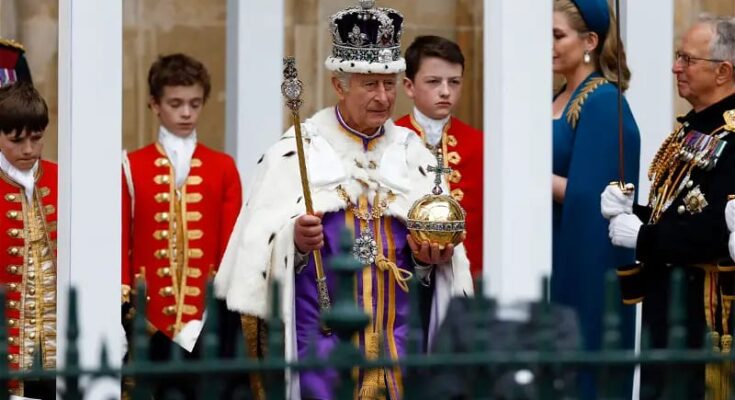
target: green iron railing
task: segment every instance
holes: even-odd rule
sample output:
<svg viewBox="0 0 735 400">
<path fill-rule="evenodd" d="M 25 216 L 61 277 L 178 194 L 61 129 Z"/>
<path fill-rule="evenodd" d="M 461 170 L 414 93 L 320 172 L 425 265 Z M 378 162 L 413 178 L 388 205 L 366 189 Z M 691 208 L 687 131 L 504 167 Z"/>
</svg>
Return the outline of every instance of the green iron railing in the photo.
<svg viewBox="0 0 735 400">
<path fill-rule="evenodd" d="M 536 337 L 539 345 L 532 351 L 489 350 L 491 342 L 499 339 L 487 336 L 487 313 L 494 303 L 480 295 L 471 300 L 470 322 L 464 334 L 471 336 L 472 351 L 457 353 L 447 352 L 440 343 L 432 354 L 422 353 L 423 337 L 419 313 L 411 314 L 406 356 L 397 361 L 385 358 L 366 360 L 350 339 L 368 324 L 368 318 L 355 302 L 352 284 L 354 274 L 363 267 L 350 254 L 353 239 L 347 234 L 342 241 L 342 253 L 331 260 L 330 268 L 338 277 L 338 292 L 330 312 L 322 316 L 324 321 L 341 340 L 328 359 L 319 359 L 313 356 L 293 362 L 284 360 L 284 333 L 279 311 L 278 287 L 273 285 L 270 316 L 267 321 L 268 335 L 266 356 L 262 359 L 248 358 L 244 339 L 239 341 L 234 359 L 218 358 L 219 350 L 217 313 L 209 313 L 203 335 L 203 345 L 200 360 L 183 360 L 179 352 L 173 351 L 169 362 L 154 362 L 148 359 L 149 343 L 144 312 L 146 302 L 143 286 L 137 287 L 133 340 L 130 348 L 131 360 L 120 368 L 112 368 L 103 345 L 99 367 L 91 370 L 83 368 L 79 361 L 79 327 L 76 292 L 72 289 L 70 293 L 65 355 L 66 365 L 62 370 L 42 370 L 38 359 L 31 370 L 10 371 L 6 362 L 0 362 L 0 387 L 6 387 L 11 380 L 48 379 L 60 378 L 63 382 L 60 397 L 65 400 L 85 399 L 80 382 L 101 379 L 128 379 L 135 382 L 129 398 L 136 400 L 151 400 L 153 386 L 165 377 L 198 377 L 197 399 L 218 399 L 225 389 L 225 379 L 242 376 L 242 386 L 232 389 L 231 399 L 253 399 L 248 380 L 249 374 L 259 374 L 265 382 L 267 400 L 285 398 L 284 372 L 288 367 L 293 371 L 330 368 L 340 371 L 340 385 L 335 391 L 337 399 L 349 399 L 354 397 L 353 368 L 401 367 L 404 372 L 404 399 L 435 399 L 432 372 L 457 369 L 476 377 L 467 389 L 472 399 L 492 399 L 491 385 L 481 371 L 499 370 L 533 370 L 534 399 L 576 398 L 567 393 L 563 398 L 555 394 L 555 377 L 560 371 L 590 369 L 597 371 L 599 399 L 613 400 L 630 398 L 629 378 L 633 367 L 638 364 L 667 366 L 666 399 L 687 400 L 687 366 L 714 363 L 724 365 L 735 360 L 735 354 L 726 355 L 715 352 L 711 343 L 700 349 L 687 349 L 683 281 L 681 271 L 674 273 L 672 281 L 672 305 L 669 320 L 669 349 L 649 349 L 647 335 L 644 331 L 640 355 L 622 347 L 617 280 L 613 271 L 607 276 L 603 342 L 602 351 L 555 351 L 551 331 L 554 320 L 542 318 Z M 0 360 L 8 360 L 8 332 L 4 309 L 0 307 Z M 410 289 L 412 309 L 418 310 L 417 287 L 415 279 Z M 207 310 L 217 310 L 211 284 L 207 292 Z M 502 399 L 526 399 L 528 395 L 520 393 L 504 393 Z M 0 390 L 0 400 L 9 399 L 8 390 Z M 4 304 L 5 295 L 0 291 L 0 304 Z M 165 399 L 181 398 L 171 395 Z"/>
</svg>

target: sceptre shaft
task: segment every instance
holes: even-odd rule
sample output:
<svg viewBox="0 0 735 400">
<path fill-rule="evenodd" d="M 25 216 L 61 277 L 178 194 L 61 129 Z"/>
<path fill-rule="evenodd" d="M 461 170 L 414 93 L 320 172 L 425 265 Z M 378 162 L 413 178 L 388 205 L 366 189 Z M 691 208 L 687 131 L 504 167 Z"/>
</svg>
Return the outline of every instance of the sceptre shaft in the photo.
<svg viewBox="0 0 735 400">
<path fill-rule="evenodd" d="M 298 78 L 298 74 L 295 63 L 294 57 L 285 57 L 283 61 L 284 65 L 284 80 L 281 86 L 282 93 L 286 99 L 286 105 L 290 109 L 294 128 L 301 181 L 306 213 L 310 215 L 314 215 L 313 205 L 310 190 L 305 157 L 299 112 L 300 108 L 303 103 L 301 97 L 303 90 L 303 84 Z M 329 310 L 331 304 L 320 250 L 316 249 L 313 253 L 317 279 L 318 299 L 319 307 L 322 314 Z M 322 330 L 328 333 L 330 330 L 322 325 Z"/>
</svg>

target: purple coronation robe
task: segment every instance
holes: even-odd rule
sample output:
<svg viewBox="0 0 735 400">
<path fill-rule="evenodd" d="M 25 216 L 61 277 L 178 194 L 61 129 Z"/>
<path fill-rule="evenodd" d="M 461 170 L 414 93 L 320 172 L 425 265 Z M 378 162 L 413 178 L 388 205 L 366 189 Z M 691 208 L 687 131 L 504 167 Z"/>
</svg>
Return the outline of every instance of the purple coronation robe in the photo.
<svg viewBox="0 0 735 400">
<path fill-rule="evenodd" d="M 359 333 L 359 346 L 364 355 L 367 350 L 368 358 L 378 349 L 380 355 L 389 356 L 395 359 L 404 355 L 409 323 L 409 295 L 397 285 L 392 272 L 380 270 L 374 263 L 355 274 L 355 292 L 357 303 L 371 318 L 367 329 Z M 311 255 L 307 264 L 295 277 L 296 326 L 298 353 L 300 359 L 316 354 L 320 358 L 326 358 L 339 340 L 336 335 L 325 336 L 320 330 L 315 264 Z M 324 245 L 322 254 L 329 292 L 333 295 L 337 293 L 336 276 L 330 269 L 330 262 L 339 250 L 340 232 L 347 226 L 355 231 L 355 237 L 360 234 L 360 221 L 349 212 L 343 211 L 325 213 L 322 221 L 324 229 Z M 380 237 L 384 256 L 397 264 L 399 268 L 413 272 L 412 254 L 406 238 L 408 232 L 403 222 L 395 218 L 383 216 L 380 225 Z M 331 369 L 300 371 L 300 385 L 302 398 L 333 399 L 335 386 L 339 379 L 338 371 Z M 381 370 L 359 370 L 358 388 L 373 386 L 377 383 L 385 388 L 389 399 L 400 399 L 402 390 L 402 374 L 399 368 L 386 368 Z"/>
</svg>

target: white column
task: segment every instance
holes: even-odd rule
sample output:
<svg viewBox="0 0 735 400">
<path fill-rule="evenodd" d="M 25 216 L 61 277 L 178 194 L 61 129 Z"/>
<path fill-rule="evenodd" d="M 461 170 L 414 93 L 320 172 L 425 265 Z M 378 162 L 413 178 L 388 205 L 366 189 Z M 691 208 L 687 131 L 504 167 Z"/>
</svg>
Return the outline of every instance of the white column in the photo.
<svg viewBox="0 0 735 400">
<path fill-rule="evenodd" d="M 113 0 L 61 0 L 59 4 L 59 215 L 58 245 L 59 367 L 63 367 L 66 328 L 67 294 L 69 287 L 77 288 L 80 331 L 79 347 L 83 366 L 92 368 L 98 365 L 102 344 L 106 344 L 112 366 L 121 364 L 120 307 L 121 295 L 120 272 L 120 238 L 122 90 L 122 2 Z M 119 382 L 112 381 L 103 383 L 104 389 L 95 384 L 95 398 L 119 398 Z"/>
<path fill-rule="evenodd" d="M 641 136 L 641 155 L 638 202 L 646 204 L 650 183 L 647 178 L 647 170 L 654 155 L 665 138 L 672 131 L 674 122 L 672 73 L 674 30 L 674 0 L 625 1 L 625 6 L 621 11 L 625 25 L 625 38 L 628 63 L 632 73 L 632 80 L 626 96 L 640 130 Z"/>
<path fill-rule="evenodd" d="M 226 122 L 226 151 L 235 158 L 247 194 L 253 176 L 257 161 L 268 147 L 276 141 L 283 131 L 283 103 L 280 92 L 284 38 L 284 0 L 255 1 L 235 0 L 227 0 L 227 47 L 226 70 L 227 79 Z"/>
<path fill-rule="evenodd" d="M 533 0 L 484 0 L 484 7 L 484 86 L 484 128 L 485 132 L 484 197 L 484 279 L 491 296 L 506 304 L 540 299 L 541 294 L 541 278 L 551 273 L 551 192 L 552 134 L 551 130 L 552 58 L 552 2 Z"/>
<path fill-rule="evenodd" d="M 673 58 L 674 22 L 674 0 L 631 1 L 624 0 L 620 7 L 623 18 L 625 41 L 629 67 L 632 72 L 632 81 L 626 96 L 641 133 L 641 150 L 638 192 L 638 202 L 643 204 L 647 202 L 650 185 L 647 176 L 648 167 L 660 145 L 673 128 L 674 117 L 673 102 L 673 89 L 671 69 Z M 638 305 L 636 316 L 636 351 L 640 351 L 642 305 Z M 632 399 L 639 399 L 640 379 L 640 371 L 638 367 L 635 372 Z M 656 14 L 656 18 L 649 17 Z"/>
</svg>

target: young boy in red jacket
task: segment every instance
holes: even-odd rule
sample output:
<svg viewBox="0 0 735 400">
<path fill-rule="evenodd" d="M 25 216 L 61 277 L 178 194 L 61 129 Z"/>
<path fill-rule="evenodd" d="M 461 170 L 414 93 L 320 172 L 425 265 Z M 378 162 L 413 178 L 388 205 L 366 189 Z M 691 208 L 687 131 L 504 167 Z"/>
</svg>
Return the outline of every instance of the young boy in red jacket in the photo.
<svg viewBox="0 0 735 400">
<path fill-rule="evenodd" d="M 453 170 L 447 177 L 451 195 L 460 203 L 467 213 L 466 222 L 467 237 L 464 242 L 473 278 L 480 278 L 482 271 L 482 251 L 483 179 L 483 136 L 482 132 L 466 124 L 452 115 L 461 95 L 464 69 L 464 57 L 458 45 L 450 40 L 436 36 L 418 36 L 405 52 L 406 68 L 404 83 L 404 90 L 414 103 L 413 112 L 397 120 L 396 124 L 413 130 L 423 138 L 428 148 L 442 155 L 445 165 Z"/>
</svg>

